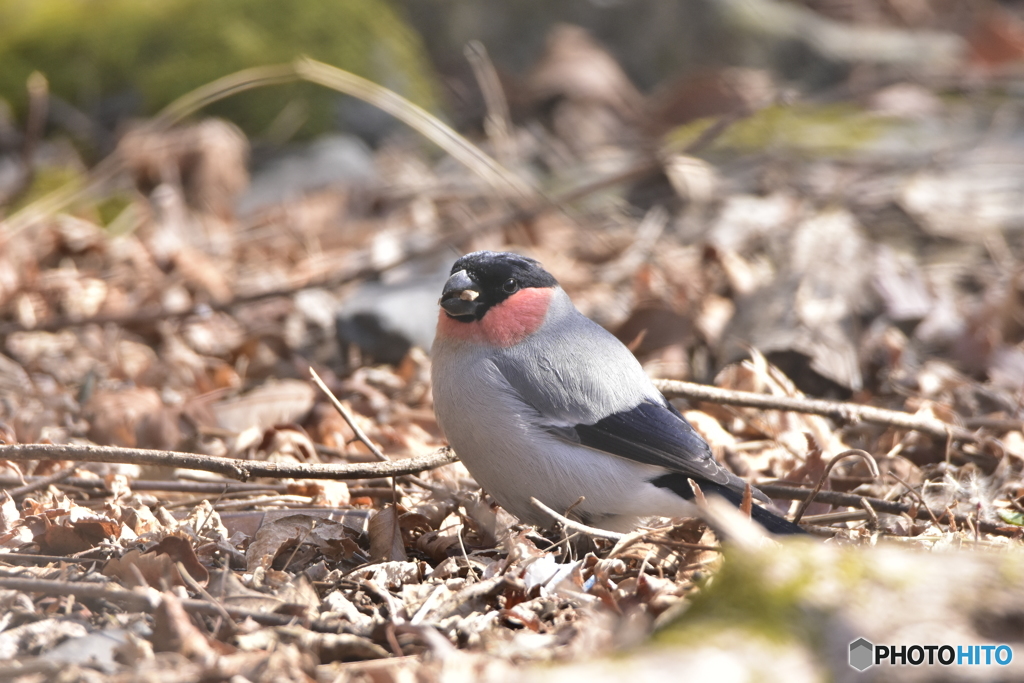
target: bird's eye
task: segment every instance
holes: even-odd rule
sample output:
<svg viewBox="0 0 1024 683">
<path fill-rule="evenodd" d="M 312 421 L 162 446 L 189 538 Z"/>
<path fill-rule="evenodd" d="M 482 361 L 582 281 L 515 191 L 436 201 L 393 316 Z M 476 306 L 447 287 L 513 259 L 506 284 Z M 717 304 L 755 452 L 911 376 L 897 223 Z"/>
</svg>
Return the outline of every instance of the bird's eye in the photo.
<svg viewBox="0 0 1024 683">
<path fill-rule="evenodd" d="M 519 287 L 517 280 L 513 278 L 507 279 L 502 286 L 503 291 L 509 294 L 514 293 Z"/>
</svg>

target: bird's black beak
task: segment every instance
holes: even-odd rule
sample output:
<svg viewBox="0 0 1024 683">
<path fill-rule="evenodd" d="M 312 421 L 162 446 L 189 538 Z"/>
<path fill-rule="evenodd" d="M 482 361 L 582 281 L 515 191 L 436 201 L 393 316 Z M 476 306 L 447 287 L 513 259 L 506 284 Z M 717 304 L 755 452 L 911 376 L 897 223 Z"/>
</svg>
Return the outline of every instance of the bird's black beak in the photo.
<svg viewBox="0 0 1024 683">
<path fill-rule="evenodd" d="M 458 318 L 475 315 L 482 303 L 479 299 L 481 292 L 479 288 L 463 269 L 450 276 L 445 285 L 439 303 L 449 316 Z"/>
</svg>

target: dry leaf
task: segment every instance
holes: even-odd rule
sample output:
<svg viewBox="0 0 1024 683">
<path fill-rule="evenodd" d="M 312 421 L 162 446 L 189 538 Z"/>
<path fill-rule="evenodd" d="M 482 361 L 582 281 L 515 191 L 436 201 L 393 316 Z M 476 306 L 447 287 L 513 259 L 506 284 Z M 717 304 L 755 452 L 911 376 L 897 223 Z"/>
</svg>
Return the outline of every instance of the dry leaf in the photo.
<svg viewBox="0 0 1024 683">
<path fill-rule="evenodd" d="M 393 504 L 389 504 L 377 511 L 369 520 L 368 533 L 370 544 L 370 557 L 372 562 L 404 562 L 407 558 L 403 539 L 396 509 Z"/>
</svg>

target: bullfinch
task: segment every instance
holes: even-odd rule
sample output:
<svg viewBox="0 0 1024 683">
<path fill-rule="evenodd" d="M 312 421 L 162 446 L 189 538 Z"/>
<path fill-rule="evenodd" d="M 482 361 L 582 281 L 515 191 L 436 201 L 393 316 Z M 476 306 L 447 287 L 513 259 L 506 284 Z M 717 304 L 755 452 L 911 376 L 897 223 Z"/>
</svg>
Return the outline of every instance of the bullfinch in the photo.
<svg viewBox="0 0 1024 683">
<path fill-rule="evenodd" d="M 647 516 L 692 516 L 694 492 L 687 479 L 693 479 L 706 494 L 717 494 L 738 505 L 747 483 L 717 464 L 707 443 L 655 387 L 631 352 L 613 335 L 580 313 L 555 279 L 536 260 L 512 253 L 480 251 L 458 258 L 443 289 L 432 357 L 432 392 L 438 424 L 470 473 L 505 509 L 527 523 L 543 525 L 551 521 L 530 502 L 532 496 L 558 512 L 570 509 L 581 522 L 610 530 L 629 531 Z M 754 504 L 751 517 L 773 533 L 803 533 L 799 526 Z M 770 500 L 755 488 L 752 497 L 770 504 Z"/>
</svg>

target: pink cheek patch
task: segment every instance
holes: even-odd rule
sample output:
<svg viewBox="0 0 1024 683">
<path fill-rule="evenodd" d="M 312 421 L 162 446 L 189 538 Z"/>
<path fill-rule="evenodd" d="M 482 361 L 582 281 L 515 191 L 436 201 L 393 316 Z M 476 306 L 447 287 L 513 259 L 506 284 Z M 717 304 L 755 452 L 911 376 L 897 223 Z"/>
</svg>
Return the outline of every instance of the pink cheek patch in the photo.
<svg viewBox="0 0 1024 683">
<path fill-rule="evenodd" d="M 530 288 L 522 290 L 511 296 L 503 302 L 489 309 L 481 321 L 469 323 L 463 323 L 450 318 L 442 309 L 439 313 L 437 333 L 440 337 L 456 339 L 503 348 L 514 346 L 536 332 L 543 323 L 554 290 L 550 288 Z"/>
<path fill-rule="evenodd" d="M 501 347 L 510 347 L 519 343 L 537 331 L 543 323 L 553 292 L 552 288 L 530 288 L 521 290 L 487 312 L 481 321 L 485 338 L 491 345 Z"/>
</svg>

